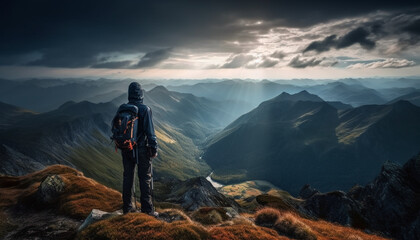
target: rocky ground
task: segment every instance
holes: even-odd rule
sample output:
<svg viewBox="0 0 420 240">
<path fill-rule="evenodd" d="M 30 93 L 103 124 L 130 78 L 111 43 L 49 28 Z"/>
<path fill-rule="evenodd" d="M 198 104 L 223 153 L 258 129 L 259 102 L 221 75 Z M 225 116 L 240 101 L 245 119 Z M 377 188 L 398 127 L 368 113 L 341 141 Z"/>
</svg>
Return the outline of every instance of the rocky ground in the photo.
<svg viewBox="0 0 420 240">
<path fill-rule="evenodd" d="M 161 179 L 157 182 L 157 210 L 161 215 L 157 219 L 142 213 L 121 214 L 121 193 L 106 187 L 89 178 L 84 177 L 82 173 L 66 166 L 55 165 L 38 172 L 19 177 L 0 176 L 0 207 L 1 211 L 0 232 L 0 239 L 217 239 L 357 239 L 385 239 L 367 232 L 375 232 L 381 235 L 394 233 L 379 231 L 375 224 L 355 226 L 356 220 L 365 220 L 375 211 L 367 212 L 360 206 L 367 206 L 366 192 L 373 194 L 385 193 L 382 200 L 384 204 L 391 198 L 403 214 L 408 206 L 415 208 L 419 205 L 411 205 L 418 197 L 413 179 L 417 181 L 418 158 L 407 163 L 409 167 L 391 168 L 385 166 L 382 174 L 372 184 L 347 193 L 340 192 L 320 193 L 306 185 L 302 193 L 303 199 L 297 199 L 284 194 L 271 195 L 267 194 L 260 195 L 254 198 L 255 204 L 252 211 L 220 193 L 204 178 L 195 178 L 184 181 L 177 181 Z M 410 201 L 402 202 L 398 199 L 393 199 L 395 191 L 379 190 L 380 185 L 384 190 L 407 186 L 411 187 L 401 192 L 413 197 Z M 354 209 L 360 210 L 360 218 L 351 215 Z M 415 229 L 410 233 L 415 233 L 417 224 L 413 221 L 410 229 Z M 390 178 L 393 184 L 403 183 L 397 186 L 389 187 Z M 363 231 L 352 227 L 365 228 Z M 405 234 L 402 238 L 409 239 Z M 329 222 L 320 219 L 327 219 Z"/>
</svg>

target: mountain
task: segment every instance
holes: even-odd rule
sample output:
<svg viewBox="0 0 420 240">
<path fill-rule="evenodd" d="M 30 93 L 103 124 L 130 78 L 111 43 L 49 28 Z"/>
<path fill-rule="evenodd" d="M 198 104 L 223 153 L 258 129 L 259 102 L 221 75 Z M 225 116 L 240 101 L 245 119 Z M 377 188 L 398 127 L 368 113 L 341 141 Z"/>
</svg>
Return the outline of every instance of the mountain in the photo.
<svg viewBox="0 0 420 240">
<path fill-rule="evenodd" d="M 161 122 L 172 126 L 185 135 L 191 138 L 198 143 L 202 142 L 205 139 L 211 134 L 221 129 L 236 118 L 238 116 L 231 113 L 225 103 L 215 101 L 202 97 L 197 97 L 191 94 L 181 93 L 167 90 L 164 86 L 158 86 L 149 91 L 146 92 L 144 99 L 144 103 L 152 108 L 154 118 Z M 127 94 L 124 94 L 116 98 L 111 101 L 117 105 L 127 102 Z"/>
<path fill-rule="evenodd" d="M 226 80 L 221 82 L 215 82 L 199 83 L 192 85 L 168 86 L 166 87 L 170 90 L 186 93 L 190 93 L 196 96 L 205 97 L 217 101 L 232 101 L 241 103 L 238 107 L 242 106 L 243 112 L 239 111 L 238 113 L 242 114 L 250 110 L 255 107 L 260 103 L 273 97 L 276 96 L 282 92 L 290 92 L 294 93 L 301 90 L 300 87 L 289 84 L 280 84 L 269 81 L 265 81 L 255 82 L 239 80 Z M 232 111 L 236 112 L 235 107 L 232 107 Z"/>
<path fill-rule="evenodd" d="M 105 79 L 93 80 L 88 80 L 84 79 L 74 80 L 56 79 L 58 80 L 44 79 L 37 79 L 21 81 L 3 80 L 0 79 L 0 101 L 34 111 L 41 112 L 45 112 L 53 110 L 57 108 L 66 102 L 71 101 L 75 101 L 77 102 L 87 100 L 97 103 L 102 102 L 108 102 L 122 93 L 127 91 L 127 87 L 132 80 L 109 80 Z M 144 88 L 148 90 L 157 85 L 151 83 L 143 84 Z"/>
<path fill-rule="evenodd" d="M 316 192 L 304 200 L 301 204 L 300 211 L 304 214 L 309 216 L 339 223 L 371 231 L 381 232 L 396 239 L 420 239 L 420 197 L 418 193 L 420 192 L 420 155 L 417 155 L 402 166 L 396 163 L 386 162 L 382 167 L 380 173 L 375 179 L 365 186 L 356 186 L 346 193 L 338 191 L 323 193 Z M 306 185 L 306 189 L 311 188 Z"/>
<path fill-rule="evenodd" d="M 20 119 L 29 117 L 35 114 L 34 112 L 8 104 L 1 102 L 0 103 L 0 129 L 4 129 L 8 127 Z"/>
<path fill-rule="evenodd" d="M 215 170 L 212 179 L 228 183 L 256 179 L 266 180 L 295 195 L 300 187 L 308 183 L 323 191 L 338 189 L 347 189 L 356 183 L 363 184 L 370 180 L 377 174 L 385 158 L 402 163 L 420 150 L 420 108 L 405 101 L 400 101 L 391 105 L 369 105 L 340 111 L 326 102 L 302 101 L 310 97 L 309 93 L 301 93 L 288 100 L 283 100 L 286 95 L 282 94 L 277 97 L 262 103 L 255 109 L 237 119 L 209 141 L 206 150 L 202 158 Z"/>
<path fill-rule="evenodd" d="M 118 189 L 122 186 L 122 167 L 120 154 L 116 152 L 109 138 L 110 134 L 110 122 L 118 107 L 111 103 L 102 103 L 96 104 L 85 101 L 79 103 L 67 102 L 54 111 L 38 114 L 32 114 L 22 118 L 18 118 L 5 129 L 0 130 L 0 157 L 1 161 L 0 172 L 4 174 L 15 175 L 20 175 L 37 170 L 53 164 L 63 164 L 71 166 L 83 171 L 87 176 L 91 177 L 108 186 Z M 169 124 L 155 120 L 155 129 L 159 142 L 160 150 L 158 158 L 154 160 L 155 176 L 163 175 L 180 179 L 203 175 L 210 171 L 206 163 L 198 159 L 200 152 L 191 139 Z M 11 114 L 18 108 L 10 108 L 7 115 Z M 176 117 L 175 110 L 172 117 Z"/>
<path fill-rule="evenodd" d="M 370 104 L 384 104 L 386 101 L 379 92 L 373 89 L 357 84 L 352 84 L 352 85 L 341 82 L 333 82 L 331 83 L 313 86 L 307 88 L 308 91 L 319 96 L 323 99 L 327 101 L 339 101 L 354 106 L 358 106 Z"/>
<path fill-rule="evenodd" d="M 405 100 L 410 102 L 415 105 L 420 106 L 420 91 L 415 91 L 417 92 L 412 92 L 405 95 L 403 95 L 394 99 L 387 103 L 390 104 L 397 102 L 401 100 Z"/>
</svg>

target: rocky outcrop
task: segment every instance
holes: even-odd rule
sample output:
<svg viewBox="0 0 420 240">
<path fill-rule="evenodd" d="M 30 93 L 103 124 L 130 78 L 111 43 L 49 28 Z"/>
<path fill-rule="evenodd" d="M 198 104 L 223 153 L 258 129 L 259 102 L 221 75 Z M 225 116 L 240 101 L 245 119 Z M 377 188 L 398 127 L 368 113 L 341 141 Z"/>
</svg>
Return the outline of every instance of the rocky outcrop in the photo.
<svg viewBox="0 0 420 240">
<path fill-rule="evenodd" d="M 310 197 L 300 205 L 300 211 L 307 215 L 318 218 L 371 231 L 380 232 L 388 236 L 400 239 L 420 239 L 420 155 L 411 159 L 403 166 L 394 163 L 386 162 L 383 166 L 379 176 L 375 178 L 373 182 L 365 186 L 356 186 L 346 193 L 340 191 L 325 193 L 316 193 Z"/>
<path fill-rule="evenodd" d="M 176 184 L 171 192 L 170 197 L 165 201 L 177 203 L 181 205 L 185 211 L 192 211 L 196 210 L 201 207 L 231 207 L 237 210 L 241 207 L 232 199 L 228 198 L 222 194 L 217 191 L 217 189 L 212 186 L 212 184 L 203 177 L 197 177 Z"/>
<path fill-rule="evenodd" d="M 307 199 L 314 195 L 315 194 L 320 193 L 319 191 L 312 187 L 308 184 L 307 184 L 305 185 L 304 185 L 300 191 L 299 196 L 300 197 L 303 199 Z"/>
<path fill-rule="evenodd" d="M 109 212 L 102 211 L 97 209 L 93 209 L 89 215 L 80 226 L 78 229 L 79 233 L 81 231 L 90 225 L 101 220 L 103 220 L 109 218 L 113 216 L 117 216 L 122 215 L 122 211 L 121 210 L 109 213 Z"/>
<path fill-rule="evenodd" d="M 60 175 L 52 175 L 47 177 L 43 180 L 38 188 L 37 195 L 38 199 L 41 203 L 48 204 L 55 203 L 58 199 L 59 196 L 64 190 L 65 185 Z"/>
</svg>

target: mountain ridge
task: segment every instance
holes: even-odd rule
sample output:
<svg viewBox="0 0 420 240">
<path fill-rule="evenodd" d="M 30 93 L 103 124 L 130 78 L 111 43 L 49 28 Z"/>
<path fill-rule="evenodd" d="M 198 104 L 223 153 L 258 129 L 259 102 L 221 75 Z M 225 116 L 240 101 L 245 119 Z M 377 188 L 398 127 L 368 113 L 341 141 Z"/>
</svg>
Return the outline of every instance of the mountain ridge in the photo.
<svg viewBox="0 0 420 240">
<path fill-rule="evenodd" d="M 347 189 L 356 183 L 365 183 L 377 174 L 383 162 L 377 159 L 386 159 L 403 162 L 418 151 L 418 147 L 420 143 L 420 130 L 413 129 L 420 120 L 420 108 L 406 101 L 401 101 L 391 105 L 368 105 L 340 111 L 325 102 L 292 101 L 278 101 L 274 98 L 262 103 L 252 111 L 240 117 L 209 141 L 203 157 L 215 171 L 215 179 L 223 182 L 224 175 L 234 174 L 239 171 L 245 173 L 238 181 L 257 179 L 266 180 L 294 194 L 298 188 L 309 182 L 314 182 L 315 186 L 323 191 L 335 189 Z M 399 124 L 402 120 L 406 124 Z"/>
</svg>

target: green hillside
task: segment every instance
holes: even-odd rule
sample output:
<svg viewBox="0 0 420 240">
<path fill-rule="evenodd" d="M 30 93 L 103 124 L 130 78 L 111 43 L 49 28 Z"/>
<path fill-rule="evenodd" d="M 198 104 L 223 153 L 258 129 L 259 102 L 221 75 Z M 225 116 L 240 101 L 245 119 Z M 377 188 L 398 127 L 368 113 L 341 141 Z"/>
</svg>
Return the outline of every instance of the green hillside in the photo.
<svg viewBox="0 0 420 240">
<path fill-rule="evenodd" d="M 298 93 L 302 96 L 285 99 L 282 95 L 262 103 L 255 109 L 239 118 L 210 140 L 203 157 L 214 170 L 214 179 L 226 183 L 256 179 L 266 180 L 295 195 L 304 184 L 308 183 L 323 191 L 338 189 L 346 190 L 357 183 L 364 184 L 376 175 L 385 160 L 398 161 L 402 163 L 420 150 L 420 108 L 404 101 L 389 105 L 370 105 L 344 110 L 338 110 L 326 102 L 307 101 L 310 93 Z M 239 176 L 236 180 L 232 175 Z"/>
</svg>

